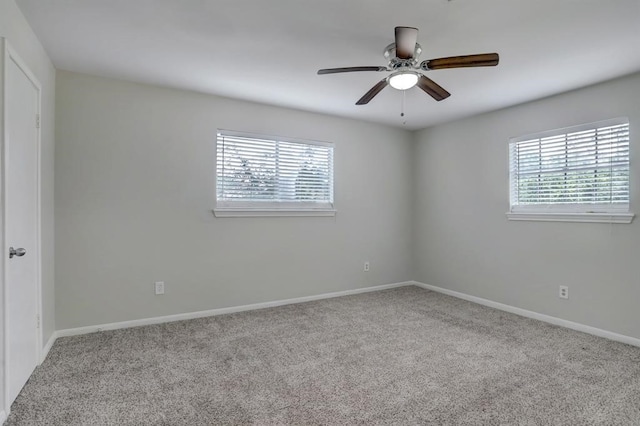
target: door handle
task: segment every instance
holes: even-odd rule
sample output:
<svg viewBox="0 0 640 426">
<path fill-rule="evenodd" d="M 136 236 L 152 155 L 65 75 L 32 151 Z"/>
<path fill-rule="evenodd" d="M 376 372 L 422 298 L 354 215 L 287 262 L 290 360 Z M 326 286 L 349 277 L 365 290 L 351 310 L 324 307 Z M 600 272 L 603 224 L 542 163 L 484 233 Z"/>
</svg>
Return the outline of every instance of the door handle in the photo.
<svg viewBox="0 0 640 426">
<path fill-rule="evenodd" d="M 13 249 L 15 248 L 11 247 L 9 249 L 9 257 L 10 259 L 14 257 L 14 256 L 21 257 L 25 255 L 26 254 L 26 250 L 23 248 Z"/>
</svg>

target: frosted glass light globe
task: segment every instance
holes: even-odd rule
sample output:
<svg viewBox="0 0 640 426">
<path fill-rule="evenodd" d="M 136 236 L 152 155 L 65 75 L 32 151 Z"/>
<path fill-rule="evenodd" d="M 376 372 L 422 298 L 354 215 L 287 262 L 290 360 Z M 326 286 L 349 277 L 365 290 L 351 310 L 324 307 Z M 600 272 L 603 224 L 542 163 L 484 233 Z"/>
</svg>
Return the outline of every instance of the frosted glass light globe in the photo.
<svg viewBox="0 0 640 426">
<path fill-rule="evenodd" d="M 398 90 L 406 90 L 416 85 L 419 77 L 416 73 L 409 71 L 402 71 L 397 73 L 393 74 L 389 77 L 389 84 L 394 88 Z"/>
</svg>

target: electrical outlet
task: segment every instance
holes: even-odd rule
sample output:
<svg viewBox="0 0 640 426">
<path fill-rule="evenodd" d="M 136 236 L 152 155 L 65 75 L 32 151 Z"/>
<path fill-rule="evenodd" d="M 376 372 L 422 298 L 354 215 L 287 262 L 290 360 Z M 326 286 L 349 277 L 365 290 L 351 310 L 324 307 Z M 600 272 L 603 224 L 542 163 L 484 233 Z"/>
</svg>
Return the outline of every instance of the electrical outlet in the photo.
<svg viewBox="0 0 640 426">
<path fill-rule="evenodd" d="M 155 294 L 158 295 L 163 295 L 164 293 L 165 287 L 165 283 L 161 281 L 157 281 L 159 282 L 155 282 Z"/>
<path fill-rule="evenodd" d="M 559 297 L 565 299 L 569 299 L 569 290 L 568 286 L 559 286 Z"/>
<path fill-rule="evenodd" d="M 368 272 L 370 270 L 370 266 L 369 261 L 365 261 L 364 264 L 363 270 L 364 272 Z"/>
</svg>

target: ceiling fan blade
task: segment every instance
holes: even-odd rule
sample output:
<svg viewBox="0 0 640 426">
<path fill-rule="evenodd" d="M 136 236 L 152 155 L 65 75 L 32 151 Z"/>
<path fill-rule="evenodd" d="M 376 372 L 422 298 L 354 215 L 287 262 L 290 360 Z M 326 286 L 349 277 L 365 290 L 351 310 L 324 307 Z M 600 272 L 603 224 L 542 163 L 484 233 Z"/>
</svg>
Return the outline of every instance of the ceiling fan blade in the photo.
<svg viewBox="0 0 640 426">
<path fill-rule="evenodd" d="M 421 75 L 417 83 L 417 86 L 432 97 L 437 101 L 441 101 L 446 98 L 450 96 L 450 93 L 443 88 L 432 80 L 423 75 Z"/>
<path fill-rule="evenodd" d="M 386 78 L 379 82 L 374 86 L 361 98 L 356 102 L 356 105 L 363 105 L 368 103 L 383 89 L 388 85 L 388 79 Z"/>
<path fill-rule="evenodd" d="M 486 54 L 482 54 L 462 56 L 450 57 L 426 60 L 421 63 L 420 68 L 424 70 L 434 70 L 451 68 L 472 67 L 477 67 L 494 66 L 498 65 L 499 59 L 499 55 L 496 53 L 488 53 Z"/>
<path fill-rule="evenodd" d="M 360 66 L 356 67 L 348 67 L 338 68 L 322 69 L 318 70 L 317 74 L 320 75 L 338 73 L 352 72 L 367 71 L 373 71 L 378 72 L 383 71 L 387 71 L 387 68 L 382 66 Z"/>
<path fill-rule="evenodd" d="M 395 36 L 396 56 L 401 59 L 409 59 L 413 58 L 417 41 L 418 33 L 418 29 L 411 27 L 395 27 Z"/>
</svg>

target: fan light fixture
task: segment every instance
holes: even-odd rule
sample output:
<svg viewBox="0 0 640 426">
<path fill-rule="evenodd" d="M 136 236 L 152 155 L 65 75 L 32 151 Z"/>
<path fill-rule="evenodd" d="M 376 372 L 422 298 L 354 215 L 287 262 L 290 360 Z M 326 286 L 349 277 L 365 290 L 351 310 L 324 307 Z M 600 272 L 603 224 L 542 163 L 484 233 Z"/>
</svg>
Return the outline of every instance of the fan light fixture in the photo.
<svg viewBox="0 0 640 426">
<path fill-rule="evenodd" d="M 419 78 L 417 73 L 410 71 L 399 71 L 389 76 L 389 84 L 394 88 L 398 90 L 405 90 L 409 89 L 413 87 L 417 84 Z"/>
<path fill-rule="evenodd" d="M 385 66 L 362 66 L 320 69 L 316 72 L 320 75 L 340 73 L 361 72 L 391 72 L 392 74 L 380 80 L 356 102 L 356 105 L 366 105 L 384 89 L 389 85 L 398 90 L 404 91 L 416 86 L 436 101 L 441 101 L 449 97 L 450 93 L 431 79 L 424 75 L 424 72 L 443 69 L 475 67 L 488 67 L 498 65 L 499 57 L 498 53 L 487 53 L 471 55 L 446 57 L 426 60 L 419 62 L 418 58 L 423 49 L 417 41 L 418 28 L 399 26 L 395 28 L 395 42 L 388 45 L 384 51 L 384 57 L 389 63 Z"/>
</svg>

